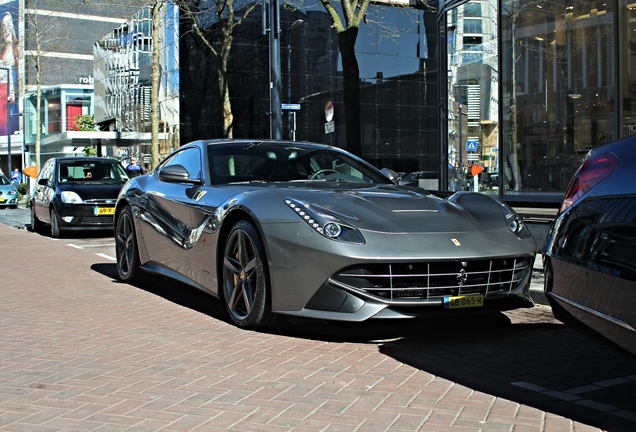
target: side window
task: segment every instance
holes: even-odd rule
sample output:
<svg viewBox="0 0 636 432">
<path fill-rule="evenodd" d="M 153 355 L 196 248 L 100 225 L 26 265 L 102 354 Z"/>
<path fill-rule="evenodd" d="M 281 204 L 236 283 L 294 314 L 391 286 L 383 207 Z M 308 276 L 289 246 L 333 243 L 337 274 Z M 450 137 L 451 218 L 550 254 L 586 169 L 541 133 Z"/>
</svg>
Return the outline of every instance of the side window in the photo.
<svg viewBox="0 0 636 432">
<path fill-rule="evenodd" d="M 51 179 L 53 170 L 53 160 L 48 160 L 45 164 L 41 170 L 39 175 L 39 179 L 48 179 L 51 183 Z"/>
<path fill-rule="evenodd" d="M 169 160 L 167 160 L 164 166 L 177 165 L 182 165 L 188 172 L 191 179 L 201 179 L 201 156 L 198 148 L 187 148 L 172 155 Z"/>
</svg>

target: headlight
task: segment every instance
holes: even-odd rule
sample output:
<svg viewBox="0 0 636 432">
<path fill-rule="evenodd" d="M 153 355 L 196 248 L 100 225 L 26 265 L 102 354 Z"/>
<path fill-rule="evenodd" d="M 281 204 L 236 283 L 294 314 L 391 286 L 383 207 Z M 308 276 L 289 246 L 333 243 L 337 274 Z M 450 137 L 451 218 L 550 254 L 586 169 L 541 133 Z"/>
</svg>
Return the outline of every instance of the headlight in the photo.
<svg viewBox="0 0 636 432">
<path fill-rule="evenodd" d="M 61 199 L 62 203 L 71 204 L 81 204 L 84 202 L 83 201 L 77 193 L 70 191 L 63 191 L 61 194 Z"/>
<path fill-rule="evenodd" d="M 352 243 L 361 244 L 365 243 L 363 236 L 357 229 L 343 222 L 339 219 L 318 206 L 290 198 L 286 198 L 285 203 L 292 209 L 315 231 L 327 238 L 334 240 Z"/>
<path fill-rule="evenodd" d="M 17 195 L 17 191 L 14 189 L 12 189 L 7 192 L 7 195 L 11 196 L 13 195 Z"/>
<path fill-rule="evenodd" d="M 520 238 L 523 239 L 530 237 L 531 233 L 520 216 L 505 203 L 500 203 L 504 210 L 505 215 L 506 223 L 509 229 L 516 235 Z"/>
</svg>

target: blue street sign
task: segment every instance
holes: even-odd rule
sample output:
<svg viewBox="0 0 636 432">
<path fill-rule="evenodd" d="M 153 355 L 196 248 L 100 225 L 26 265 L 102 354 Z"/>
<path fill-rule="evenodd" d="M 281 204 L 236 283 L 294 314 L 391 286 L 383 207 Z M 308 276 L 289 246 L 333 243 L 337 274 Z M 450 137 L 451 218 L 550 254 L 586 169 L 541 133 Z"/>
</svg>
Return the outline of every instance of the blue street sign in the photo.
<svg viewBox="0 0 636 432">
<path fill-rule="evenodd" d="M 478 141 L 476 140 L 467 140 L 466 143 L 466 150 L 470 152 L 476 152 L 477 150 L 478 145 Z"/>
<path fill-rule="evenodd" d="M 301 109 L 301 105 L 299 104 L 281 104 L 282 111 L 283 110 L 299 110 Z"/>
</svg>

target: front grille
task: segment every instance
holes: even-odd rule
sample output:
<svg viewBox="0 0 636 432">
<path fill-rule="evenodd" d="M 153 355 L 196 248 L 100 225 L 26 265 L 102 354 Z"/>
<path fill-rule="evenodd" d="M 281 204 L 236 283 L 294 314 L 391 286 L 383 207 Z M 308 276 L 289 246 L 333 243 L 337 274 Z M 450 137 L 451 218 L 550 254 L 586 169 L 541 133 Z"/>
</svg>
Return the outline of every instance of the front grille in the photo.
<svg viewBox="0 0 636 432">
<path fill-rule="evenodd" d="M 82 218 L 82 222 L 81 223 L 85 225 L 102 225 L 109 226 L 113 224 L 114 220 L 113 216 L 87 216 Z"/>
<path fill-rule="evenodd" d="M 85 205 L 86 204 L 96 205 L 107 206 L 114 206 L 115 202 L 116 202 L 116 198 L 110 198 L 108 199 L 88 199 L 84 200 Z"/>
<path fill-rule="evenodd" d="M 384 299 L 414 301 L 441 299 L 446 296 L 454 296 L 470 294 L 481 294 L 486 295 L 496 293 L 504 294 L 515 290 L 531 270 L 531 258 L 524 257 L 487 260 L 384 264 L 369 264 L 349 267 L 332 276 L 330 282 L 337 286 L 364 290 L 368 293 Z"/>
</svg>

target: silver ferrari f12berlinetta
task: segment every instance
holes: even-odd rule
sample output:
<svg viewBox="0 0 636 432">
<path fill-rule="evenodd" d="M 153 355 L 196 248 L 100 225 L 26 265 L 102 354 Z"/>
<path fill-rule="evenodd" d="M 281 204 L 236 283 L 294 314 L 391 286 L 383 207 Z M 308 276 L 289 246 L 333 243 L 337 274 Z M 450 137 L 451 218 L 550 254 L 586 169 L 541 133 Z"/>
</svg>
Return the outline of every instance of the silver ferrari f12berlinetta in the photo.
<svg viewBox="0 0 636 432">
<path fill-rule="evenodd" d="M 263 140 L 200 140 L 180 147 L 149 173 L 129 180 L 120 192 L 115 211 L 116 260 L 119 277 L 128 282 L 142 279 L 146 271 L 169 277 L 206 291 L 224 302 L 234 324 L 247 329 L 272 325 L 274 319 L 285 315 L 328 320 L 355 321 L 384 318 L 410 318 L 428 314 L 460 314 L 514 309 L 534 305 L 528 294 L 537 245 L 521 218 L 507 205 L 482 193 L 429 191 L 413 186 L 399 186 L 386 172 L 341 149 L 320 144 Z"/>
</svg>

